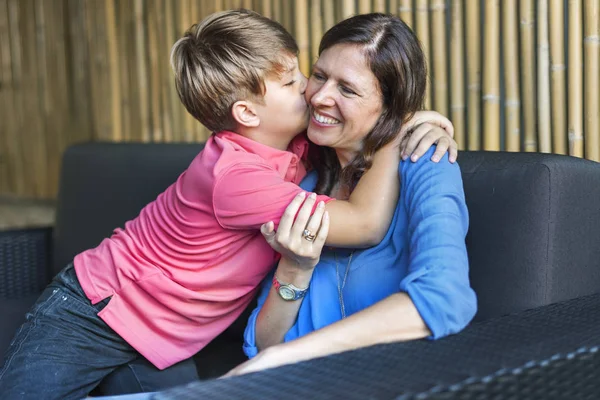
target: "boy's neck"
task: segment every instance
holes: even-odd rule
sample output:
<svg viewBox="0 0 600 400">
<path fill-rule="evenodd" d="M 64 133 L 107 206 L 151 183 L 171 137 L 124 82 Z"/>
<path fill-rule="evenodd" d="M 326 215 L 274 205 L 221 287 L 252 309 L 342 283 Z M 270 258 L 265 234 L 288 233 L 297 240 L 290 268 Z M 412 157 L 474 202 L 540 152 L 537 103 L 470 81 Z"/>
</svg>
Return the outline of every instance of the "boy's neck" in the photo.
<svg viewBox="0 0 600 400">
<path fill-rule="evenodd" d="M 249 139 L 261 144 L 284 151 L 287 150 L 293 138 L 289 138 L 282 136 L 273 135 L 273 133 L 269 134 L 266 134 L 256 129 L 249 129 L 245 127 L 238 127 L 235 132 Z"/>
</svg>

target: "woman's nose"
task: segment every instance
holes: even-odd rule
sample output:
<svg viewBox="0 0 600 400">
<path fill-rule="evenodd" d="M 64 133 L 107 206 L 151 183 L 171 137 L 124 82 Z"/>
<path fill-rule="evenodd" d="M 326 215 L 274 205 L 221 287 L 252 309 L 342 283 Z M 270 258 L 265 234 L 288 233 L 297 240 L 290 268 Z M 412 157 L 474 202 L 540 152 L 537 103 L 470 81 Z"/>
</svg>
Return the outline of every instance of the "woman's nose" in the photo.
<svg viewBox="0 0 600 400">
<path fill-rule="evenodd" d="M 319 106 L 331 106 L 336 105 L 332 95 L 333 85 L 327 82 L 319 88 L 317 92 L 314 93 L 310 100 L 311 105 L 316 107 Z"/>
</svg>

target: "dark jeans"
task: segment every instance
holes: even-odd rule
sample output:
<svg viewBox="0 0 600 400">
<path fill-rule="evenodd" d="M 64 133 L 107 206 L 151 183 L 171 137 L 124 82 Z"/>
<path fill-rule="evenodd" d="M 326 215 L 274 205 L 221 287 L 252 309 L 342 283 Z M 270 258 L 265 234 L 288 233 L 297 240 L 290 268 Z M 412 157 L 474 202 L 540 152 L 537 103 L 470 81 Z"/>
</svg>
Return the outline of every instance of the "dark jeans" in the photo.
<svg viewBox="0 0 600 400">
<path fill-rule="evenodd" d="M 191 358 L 160 372 L 97 316 L 111 299 L 106 299 L 93 306 L 86 297 L 77 279 L 72 263 L 59 273 L 43 292 L 26 317 L 26 321 L 18 330 L 5 355 L 5 363 L 0 372 L 0 399 L 80 399 L 86 396 L 108 375 L 105 391 L 109 394 L 155 391 L 190 382 L 199 378 Z"/>
</svg>

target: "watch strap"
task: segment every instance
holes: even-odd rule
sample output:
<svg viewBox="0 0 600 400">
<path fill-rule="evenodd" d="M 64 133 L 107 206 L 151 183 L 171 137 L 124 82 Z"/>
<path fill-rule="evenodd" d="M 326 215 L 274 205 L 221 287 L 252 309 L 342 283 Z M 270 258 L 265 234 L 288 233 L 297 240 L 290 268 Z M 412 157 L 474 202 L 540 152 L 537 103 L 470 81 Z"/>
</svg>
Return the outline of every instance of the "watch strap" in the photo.
<svg viewBox="0 0 600 400">
<path fill-rule="evenodd" d="M 289 301 L 294 301 L 298 300 L 302 298 L 307 294 L 308 288 L 303 289 L 299 288 L 292 284 L 287 284 L 280 282 L 277 278 L 275 274 L 273 277 L 272 283 L 275 289 L 282 299 Z M 283 296 L 285 292 L 293 294 L 290 296 Z"/>
</svg>

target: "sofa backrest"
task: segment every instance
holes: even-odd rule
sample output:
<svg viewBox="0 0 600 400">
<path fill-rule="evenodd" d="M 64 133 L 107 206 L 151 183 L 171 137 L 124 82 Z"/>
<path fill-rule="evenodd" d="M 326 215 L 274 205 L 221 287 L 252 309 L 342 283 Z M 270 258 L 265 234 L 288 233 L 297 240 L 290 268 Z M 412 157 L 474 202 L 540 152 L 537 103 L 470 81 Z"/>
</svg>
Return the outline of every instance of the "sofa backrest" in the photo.
<svg viewBox="0 0 600 400">
<path fill-rule="evenodd" d="M 600 164 L 565 156 L 531 153 L 461 152 L 459 158 L 470 217 L 470 227 L 467 239 L 472 284 L 478 296 L 479 308 L 477 318 L 484 319 L 600 291 L 600 189 Z M 77 253 L 96 246 L 116 228 L 135 217 L 143 207 L 176 180 L 202 148 L 200 144 L 123 144 L 89 143 L 69 147 L 63 158 L 55 234 L 54 265 L 55 272 L 71 261 Z"/>
<path fill-rule="evenodd" d="M 136 217 L 144 206 L 153 200 L 177 179 L 203 147 L 203 144 L 167 144 L 101 143 L 85 143 L 69 147 L 63 155 L 59 189 L 54 240 L 53 268 L 56 273 L 72 260 L 75 255 L 84 250 L 95 247 L 106 237 L 110 236 L 115 228 L 124 226 L 125 222 Z"/>
</svg>

